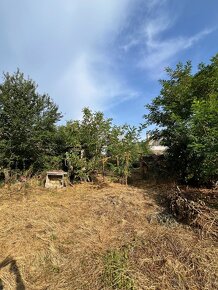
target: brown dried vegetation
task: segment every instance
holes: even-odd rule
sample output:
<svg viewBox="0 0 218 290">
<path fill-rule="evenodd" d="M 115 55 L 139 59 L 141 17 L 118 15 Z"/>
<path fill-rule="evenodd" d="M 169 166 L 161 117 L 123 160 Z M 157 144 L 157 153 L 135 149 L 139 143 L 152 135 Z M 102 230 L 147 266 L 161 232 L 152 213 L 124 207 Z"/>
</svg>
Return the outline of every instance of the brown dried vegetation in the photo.
<svg viewBox="0 0 218 290">
<path fill-rule="evenodd" d="M 114 289 L 185 289 L 197 289 L 202 290 L 218 289 L 218 254 L 216 241 L 210 237 L 203 237 L 196 232 L 188 225 L 180 224 L 169 214 L 163 214 L 163 208 L 155 201 L 161 190 L 166 192 L 169 186 L 157 186 L 144 183 L 137 187 L 127 186 L 106 182 L 95 184 L 80 184 L 61 190 L 50 190 L 31 184 L 22 188 L 15 186 L 0 188 L 0 289 L 10 290 L 14 289 L 23 290 L 67 289 L 72 290 L 89 289 L 93 290 Z"/>
</svg>

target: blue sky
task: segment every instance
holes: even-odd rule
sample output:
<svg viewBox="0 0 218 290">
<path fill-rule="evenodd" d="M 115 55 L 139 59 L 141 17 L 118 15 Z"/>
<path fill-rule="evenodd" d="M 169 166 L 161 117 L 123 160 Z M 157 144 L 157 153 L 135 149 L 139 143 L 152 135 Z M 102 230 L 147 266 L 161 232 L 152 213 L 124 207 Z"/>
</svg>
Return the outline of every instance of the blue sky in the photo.
<svg viewBox="0 0 218 290">
<path fill-rule="evenodd" d="M 143 121 L 142 116 L 145 112 L 144 105 L 151 102 L 152 98 L 158 95 L 160 88 L 158 80 L 165 77 L 164 68 L 168 66 L 174 67 L 179 61 L 193 60 L 194 70 L 199 62 L 209 62 L 210 58 L 218 52 L 218 0 L 212 0 L 88 0 L 0 0 L 0 72 L 14 72 L 18 68 L 33 79 L 39 85 L 38 90 L 42 93 L 48 93 L 58 105 L 63 114 L 63 120 L 76 119 L 81 117 L 81 111 L 83 107 L 88 106 L 94 110 L 102 110 L 106 116 L 113 118 L 115 123 L 126 123 L 137 125 Z"/>
</svg>

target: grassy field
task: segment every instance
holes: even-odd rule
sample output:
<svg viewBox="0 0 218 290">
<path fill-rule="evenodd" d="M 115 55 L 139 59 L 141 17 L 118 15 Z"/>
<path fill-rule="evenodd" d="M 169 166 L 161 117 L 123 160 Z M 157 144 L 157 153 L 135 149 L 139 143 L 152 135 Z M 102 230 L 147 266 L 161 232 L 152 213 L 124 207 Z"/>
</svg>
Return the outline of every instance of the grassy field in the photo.
<svg viewBox="0 0 218 290">
<path fill-rule="evenodd" d="M 183 289 L 203 290 L 218 289 L 218 254 L 216 242 L 209 238 L 203 238 L 190 227 L 177 223 L 169 214 L 163 214 L 163 209 L 156 201 L 160 190 L 169 190 L 167 185 L 153 185 L 144 183 L 139 186 L 126 186 L 118 184 L 100 182 L 96 184 L 87 183 L 75 185 L 62 190 L 49 190 L 33 184 L 26 185 L 21 188 L 18 184 L 9 188 L 1 187 L 0 193 L 0 289 L 9 290 L 47 290 L 67 289 L 71 290 L 90 289 L 94 290 L 113 289 L 148 289 L 152 290 Z"/>
</svg>

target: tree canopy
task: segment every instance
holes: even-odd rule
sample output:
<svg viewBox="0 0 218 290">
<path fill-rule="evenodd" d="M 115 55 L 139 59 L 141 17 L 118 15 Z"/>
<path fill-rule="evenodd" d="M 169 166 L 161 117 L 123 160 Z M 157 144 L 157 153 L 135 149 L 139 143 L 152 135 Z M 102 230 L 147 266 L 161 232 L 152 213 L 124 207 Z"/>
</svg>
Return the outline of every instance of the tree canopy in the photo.
<svg viewBox="0 0 218 290">
<path fill-rule="evenodd" d="M 70 168 L 77 178 L 82 179 L 88 179 L 90 175 L 95 172 L 100 172 L 104 175 L 106 169 L 110 169 L 118 176 L 123 179 L 123 181 L 127 182 L 127 178 L 130 174 L 131 162 L 138 157 L 137 152 L 139 152 L 137 145 L 139 135 L 137 129 L 128 125 L 116 126 L 112 124 L 112 119 L 106 118 L 102 112 L 93 112 L 88 108 L 83 108 L 83 116 L 81 121 L 70 121 L 61 129 L 65 132 L 67 148 L 66 157 L 68 168 Z"/>
<path fill-rule="evenodd" d="M 152 133 L 155 138 L 162 138 L 162 143 L 168 147 L 168 154 L 170 165 L 175 173 L 175 170 L 183 181 L 192 180 L 196 182 L 208 182 L 216 179 L 218 175 L 218 158 L 217 154 L 218 150 L 218 89 L 218 53 L 208 65 L 200 64 L 196 73 L 192 74 L 192 65 L 190 61 L 185 64 L 179 63 L 175 70 L 167 68 L 168 79 L 160 81 L 162 87 L 159 96 L 153 99 L 152 103 L 147 105 L 148 113 L 144 116 L 145 120 L 145 126 L 155 124 L 156 126 Z"/>
<path fill-rule="evenodd" d="M 27 169 L 31 166 L 36 168 L 41 168 L 43 165 L 45 155 L 52 154 L 53 146 L 54 133 L 56 129 L 55 123 L 60 119 L 61 115 L 58 111 L 57 105 L 53 102 L 49 96 L 44 94 L 42 95 L 37 92 L 37 85 L 30 79 L 25 79 L 24 74 L 17 70 L 17 72 L 11 75 L 8 73 L 4 74 L 3 82 L 0 86 L 0 166 L 9 169 L 18 169 L 22 170 Z"/>
<path fill-rule="evenodd" d="M 82 120 L 77 120 L 69 121 L 64 125 L 59 126 L 55 123 L 60 120 L 61 116 L 57 106 L 48 95 L 37 93 L 37 84 L 29 78 L 27 80 L 22 73 L 18 70 L 13 74 L 5 73 L 3 76 L 3 81 L 0 87 L 0 168 L 22 173 L 26 171 L 33 173 L 47 169 L 63 169 L 64 167 L 78 179 L 89 179 L 92 173 L 100 172 L 104 175 L 105 169 L 109 167 L 115 161 L 116 166 L 111 166 L 111 169 L 118 175 L 126 180 L 130 173 L 131 162 L 136 153 L 138 140 L 137 129 L 128 125 L 120 126 L 113 126 L 111 118 L 106 118 L 102 112 L 93 112 L 88 108 L 84 108 Z"/>
</svg>

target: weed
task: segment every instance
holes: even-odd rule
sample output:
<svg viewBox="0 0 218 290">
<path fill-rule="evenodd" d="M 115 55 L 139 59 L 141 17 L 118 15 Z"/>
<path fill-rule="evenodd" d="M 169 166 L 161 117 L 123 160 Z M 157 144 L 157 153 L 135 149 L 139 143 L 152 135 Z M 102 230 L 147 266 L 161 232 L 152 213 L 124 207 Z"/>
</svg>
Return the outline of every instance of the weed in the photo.
<svg viewBox="0 0 218 290">
<path fill-rule="evenodd" d="M 113 289 L 119 289 L 132 290 L 136 289 L 134 285 L 134 282 L 130 275 L 130 272 L 128 268 L 128 250 L 126 249 L 122 249 L 118 250 L 113 250 L 108 252 L 104 257 L 104 267 L 105 267 L 103 275 L 103 281 L 105 284 Z"/>
<path fill-rule="evenodd" d="M 60 267 L 56 266 L 52 266 L 51 269 L 52 272 L 56 274 L 59 274 L 60 272 Z"/>
<path fill-rule="evenodd" d="M 52 241 L 53 241 L 57 240 L 57 236 L 55 234 L 51 234 L 51 237 L 50 237 Z"/>
</svg>

